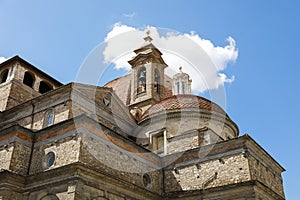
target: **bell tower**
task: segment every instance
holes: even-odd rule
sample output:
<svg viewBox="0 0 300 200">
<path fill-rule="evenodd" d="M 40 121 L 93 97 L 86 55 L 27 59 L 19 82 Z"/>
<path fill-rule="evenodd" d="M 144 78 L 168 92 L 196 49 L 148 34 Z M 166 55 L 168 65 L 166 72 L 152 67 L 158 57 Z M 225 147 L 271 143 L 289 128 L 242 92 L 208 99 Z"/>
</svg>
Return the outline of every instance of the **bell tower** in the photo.
<svg viewBox="0 0 300 200">
<path fill-rule="evenodd" d="M 15 56 L 11 58 L 0 64 L 0 111 L 4 111 L 24 102 L 57 88 L 58 87 L 62 86 L 62 84 L 53 78 L 38 69 L 29 63 L 18 56 Z"/>
<path fill-rule="evenodd" d="M 162 54 L 152 43 L 152 39 L 150 36 L 150 30 L 147 31 L 147 36 L 144 38 L 145 42 L 143 46 L 135 50 L 134 51 L 136 55 L 132 60 L 128 61 L 131 66 L 132 70 L 131 76 L 131 93 L 130 106 L 131 108 L 138 107 L 143 112 L 149 107 L 155 103 L 159 101 L 165 97 L 164 78 L 164 70 L 167 66 L 167 65 L 162 58 Z"/>
</svg>

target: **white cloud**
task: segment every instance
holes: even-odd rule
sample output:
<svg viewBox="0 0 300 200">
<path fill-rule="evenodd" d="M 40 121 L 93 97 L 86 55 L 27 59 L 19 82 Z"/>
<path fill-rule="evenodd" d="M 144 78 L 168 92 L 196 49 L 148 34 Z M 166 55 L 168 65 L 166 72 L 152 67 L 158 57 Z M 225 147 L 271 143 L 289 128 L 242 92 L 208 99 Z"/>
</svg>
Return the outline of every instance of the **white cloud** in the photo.
<svg viewBox="0 0 300 200">
<path fill-rule="evenodd" d="M 190 34 L 184 34 L 188 37 L 201 46 L 204 50 L 210 57 L 218 70 L 224 70 L 230 62 L 235 62 L 238 56 L 238 52 L 236 48 L 236 44 L 234 39 L 231 37 L 229 37 L 225 40 L 229 43 L 226 47 L 221 47 L 217 46 L 215 47 L 211 41 L 200 38 L 201 37 L 193 32 Z"/>
<path fill-rule="evenodd" d="M 136 14 L 137 13 L 133 12 L 131 13 L 127 13 L 123 14 L 124 17 L 132 19 Z"/>
<path fill-rule="evenodd" d="M 0 63 L 1 63 L 7 60 L 5 57 L 1 57 L 0 55 Z"/>
<path fill-rule="evenodd" d="M 0 55 L 0 63 L 2 63 L 6 61 L 8 59 L 4 57 L 2 57 Z"/>
<path fill-rule="evenodd" d="M 127 26 L 128 25 L 123 25 L 120 23 L 115 23 L 112 29 L 107 35 L 105 39 L 105 42 L 109 42 L 107 41 L 111 39 L 114 37 L 123 33 L 136 30 L 135 28 Z"/>
<path fill-rule="evenodd" d="M 204 39 L 194 32 L 182 34 L 166 30 L 158 29 L 154 27 L 147 27 L 151 32 L 151 36 L 153 39 L 153 43 L 163 54 L 163 58 L 169 67 L 166 69 L 166 73 L 171 76 L 178 72 L 178 67 L 182 66 L 184 72 L 188 73 L 193 81 L 192 84 L 192 90 L 197 93 L 212 89 L 215 89 L 225 84 L 223 83 L 230 83 L 234 81 L 234 76 L 228 78 L 224 71 L 228 66 L 229 63 L 234 63 L 238 56 L 238 52 L 235 41 L 232 37 L 228 37 L 227 40 L 228 44 L 224 47 L 216 46 L 209 40 Z M 141 30 L 125 25 L 118 23 L 116 23 L 105 39 L 107 45 L 103 53 L 105 63 L 114 63 L 116 69 L 125 69 L 129 71 L 131 67 L 127 61 L 131 59 L 134 55 L 133 50 L 143 45 L 145 41 L 143 39 L 146 35 L 145 30 Z"/>
</svg>

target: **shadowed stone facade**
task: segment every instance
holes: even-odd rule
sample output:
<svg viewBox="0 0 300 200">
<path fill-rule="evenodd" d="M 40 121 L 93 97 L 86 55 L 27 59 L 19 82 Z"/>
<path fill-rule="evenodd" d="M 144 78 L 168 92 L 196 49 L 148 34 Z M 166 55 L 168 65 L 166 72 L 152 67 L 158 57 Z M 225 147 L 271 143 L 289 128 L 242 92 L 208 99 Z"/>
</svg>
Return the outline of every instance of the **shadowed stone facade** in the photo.
<svg viewBox="0 0 300 200">
<path fill-rule="evenodd" d="M 163 73 L 167 65 L 161 57 L 161 53 L 152 43 L 151 36 L 146 36 L 144 45 L 135 51 L 137 55 L 129 62 L 134 70 L 131 74 L 112 81 L 103 87 L 74 83 L 64 85 L 17 56 L 0 64 L 0 159 L 0 199 L 5 200 L 15 199 L 28 200 L 70 200 L 77 199 L 96 200 L 179 199 L 186 200 L 191 199 L 254 200 L 285 200 L 281 174 L 285 169 L 248 135 L 239 136 L 238 126 L 232 121 L 222 108 L 207 99 L 189 94 L 172 95 L 170 78 Z M 181 74 L 187 76 L 187 84 L 181 84 L 179 91 L 190 91 L 190 86 L 191 80 L 183 71 L 176 75 L 176 81 Z M 125 90 L 117 82 L 128 83 Z"/>
</svg>

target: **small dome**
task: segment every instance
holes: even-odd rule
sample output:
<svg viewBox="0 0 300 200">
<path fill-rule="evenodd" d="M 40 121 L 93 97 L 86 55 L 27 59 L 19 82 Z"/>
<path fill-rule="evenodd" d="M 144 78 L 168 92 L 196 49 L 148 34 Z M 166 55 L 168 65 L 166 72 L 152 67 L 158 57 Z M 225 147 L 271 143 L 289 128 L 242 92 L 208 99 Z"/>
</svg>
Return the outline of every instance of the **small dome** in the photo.
<svg viewBox="0 0 300 200">
<path fill-rule="evenodd" d="M 205 98 L 193 95 L 183 94 L 179 95 L 176 95 L 166 98 L 150 107 L 148 110 L 146 110 L 142 117 L 142 120 L 146 118 L 151 115 L 157 114 L 161 112 L 164 112 L 174 110 L 186 109 L 190 108 L 201 109 L 219 113 L 220 114 L 225 115 L 227 116 L 225 111 L 219 106 L 211 101 Z"/>
<path fill-rule="evenodd" d="M 173 80 L 174 79 L 182 78 L 187 79 L 185 78 L 189 79 L 190 77 L 186 72 L 185 74 L 182 70 L 182 67 L 179 67 L 179 73 L 177 73 L 173 76 Z"/>
</svg>

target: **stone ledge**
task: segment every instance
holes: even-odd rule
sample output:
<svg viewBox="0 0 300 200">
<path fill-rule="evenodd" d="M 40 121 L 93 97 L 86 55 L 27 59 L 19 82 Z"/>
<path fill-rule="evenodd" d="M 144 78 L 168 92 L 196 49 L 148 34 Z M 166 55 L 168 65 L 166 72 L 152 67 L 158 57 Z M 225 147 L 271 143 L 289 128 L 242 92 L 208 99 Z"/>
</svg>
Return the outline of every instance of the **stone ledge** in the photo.
<svg viewBox="0 0 300 200">
<path fill-rule="evenodd" d="M 195 197 L 205 200 L 206 199 L 216 198 L 218 199 L 222 198 L 223 199 L 228 199 L 232 200 L 236 199 L 238 200 L 242 198 L 242 199 L 249 198 L 254 199 L 257 195 L 257 191 L 258 189 L 263 191 L 267 193 L 272 196 L 275 200 L 285 200 L 285 198 L 279 195 L 266 186 L 262 183 L 258 181 L 246 181 L 248 182 L 236 183 L 238 184 L 233 184 L 202 190 L 179 191 L 166 193 L 165 192 L 164 196 L 166 200 L 177 199 L 177 198 L 184 197 L 184 199 L 195 199 Z"/>
</svg>

